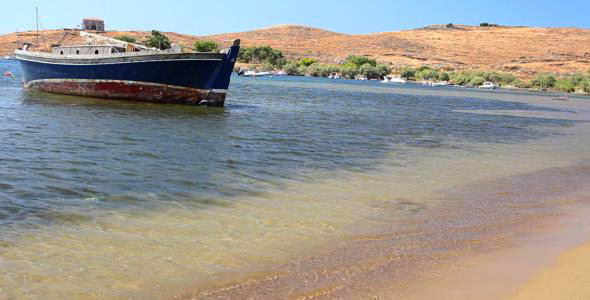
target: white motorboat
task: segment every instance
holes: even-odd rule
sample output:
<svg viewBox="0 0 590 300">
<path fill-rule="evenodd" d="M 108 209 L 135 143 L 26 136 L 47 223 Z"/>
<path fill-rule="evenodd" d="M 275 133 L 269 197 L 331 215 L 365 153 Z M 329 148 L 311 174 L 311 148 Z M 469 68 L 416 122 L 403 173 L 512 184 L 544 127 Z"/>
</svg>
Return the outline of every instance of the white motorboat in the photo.
<svg viewBox="0 0 590 300">
<path fill-rule="evenodd" d="M 288 76 L 288 73 L 284 71 L 280 70 L 282 71 L 275 72 L 271 75 L 276 76 Z"/>
<path fill-rule="evenodd" d="M 438 87 L 447 86 L 449 85 L 449 83 L 445 81 L 441 81 L 439 82 L 432 82 L 430 85 L 434 87 Z"/>
<path fill-rule="evenodd" d="M 385 79 L 380 82 L 385 83 L 406 83 L 407 81 L 405 79 L 397 77 L 390 77 L 386 76 L 383 78 Z"/>
<path fill-rule="evenodd" d="M 496 86 L 493 82 L 484 82 L 484 84 L 479 86 L 480 89 L 495 89 L 497 88 L 497 84 Z"/>
<path fill-rule="evenodd" d="M 365 81 L 369 79 L 365 76 L 363 75 L 357 75 L 356 77 L 355 75 L 355 80 Z"/>
<path fill-rule="evenodd" d="M 327 77 L 330 79 L 340 79 L 341 77 L 341 75 L 339 73 L 333 72 Z"/>
<path fill-rule="evenodd" d="M 246 71 L 240 76 L 249 77 L 260 77 L 272 75 L 272 73 L 270 72 L 257 72 L 253 70 L 248 70 L 250 71 Z"/>
</svg>

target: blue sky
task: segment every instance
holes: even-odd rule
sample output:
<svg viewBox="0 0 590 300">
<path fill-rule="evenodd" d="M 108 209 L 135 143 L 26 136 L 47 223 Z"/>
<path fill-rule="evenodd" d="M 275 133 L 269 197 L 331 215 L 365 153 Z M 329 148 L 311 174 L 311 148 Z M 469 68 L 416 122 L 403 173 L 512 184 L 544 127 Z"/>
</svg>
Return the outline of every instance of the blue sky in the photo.
<svg viewBox="0 0 590 300">
<path fill-rule="evenodd" d="M 541 27 L 571 27 L 590 28 L 590 0 L 568 0 L 556 1 L 538 0 L 486 1 L 448 0 L 416 1 L 368 0 L 360 1 L 338 0 L 226 0 L 222 1 L 208 0 L 145 0 L 141 1 L 129 0 L 114 1 L 110 0 L 25 0 L 13 1 L 3 0 L 0 6 L 0 33 L 14 32 L 18 26 L 20 30 L 35 29 L 34 6 L 39 6 L 43 28 L 72 28 L 79 24 L 82 17 L 99 17 L 105 19 L 107 29 L 147 30 L 154 29 L 199 35 L 250 30 L 277 24 L 301 24 L 346 33 L 367 33 L 416 28 L 431 24 L 477 24 L 485 22 L 507 25 L 523 25 Z"/>
</svg>

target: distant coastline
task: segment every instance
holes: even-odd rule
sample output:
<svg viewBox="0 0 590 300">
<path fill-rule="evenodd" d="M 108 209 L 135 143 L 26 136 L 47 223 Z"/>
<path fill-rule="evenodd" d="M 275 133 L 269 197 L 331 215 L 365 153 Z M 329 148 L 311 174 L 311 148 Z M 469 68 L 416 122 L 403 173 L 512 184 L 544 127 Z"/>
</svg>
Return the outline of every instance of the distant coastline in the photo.
<svg viewBox="0 0 590 300">
<path fill-rule="evenodd" d="M 590 29 L 512 27 L 496 26 L 490 27 L 454 25 L 450 27 L 443 25 L 432 25 L 417 29 L 391 32 L 351 35 L 298 25 L 280 25 L 244 32 L 219 34 L 207 36 L 197 36 L 171 32 L 165 32 L 172 42 L 185 46 L 191 46 L 194 41 L 203 39 L 212 40 L 221 45 L 229 44 L 233 39 L 240 38 L 245 46 L 259 46 L 268 45 L 283 52 L 288 59 L 303 57 L 312 58 L 324 64 L 331 64 L 344 59 L 351 54 L 366 56 L 390 64 L 395 68 L 403 66 L 422 66 L 458 70 L 479 70 L 498 71 L 510 73 L 520 78 L 529 78 L 540 73 L 570 74 L 590 71 Z M 53 44 L 74 44 L 82 41 L 76 35 L 76 29 L 42 30 L 40 38 L 46 48 Z M 25 31 L 18 34 L 14 33 L 0 35 L 0 57 L 11 54 L 19 41 L 33 42 L 37 36 L 34 31 Z M 109 36 L 127 35 L 141 40 L 149 31 L 136 31 L 114 30 L 104 33 Z"/>
<path fill-rule="evenodd" d="M 506 87 L 583 94 L 590 94 L 590 30 L 573 28 L 535 28 L 519 26 L 500 26 L 493 24 L 481 23 L 487 26 L 441 25 L 432 25 L 417 29 L 391 32 L 351 35 L 298 25 L 277 25 L 251 31 L 203 36 L 196 36 L 170 32 L 165 33 L 173 43 L 190 48 L 196 40 L 211 40 L 223 48 L 237 37 L 242 40 L 244 46 L 269 46 L 282 52 L 292 70 L 292 63 L 302 59 L 312 60 L 316 63 L 294 71 L 284 70 L 291 75 L 306 75 L 326 78 L 331 73 L 339 73 L 338 65 L 350 55 L 364 56 L 375 61 L 391 70 L 390 75 L 403 77 L 414 82 L 431 81 L 447 81 L 451 84 L 476 87 L 487 81 Z M 48 49 L 55 44 L 68 45 L 84 43 L 78 33 L 80 29 L 57 29 L 59 30 L 29 31 L 0 35 L 0 58 L 12 54 L 17 45 L 24 42 L 35 43 L 39 40 L 40 48 Z M 141 41 L 150 31 L 121 31 L 113 30 L 102 33 L 111 37 L 125 35 Z M 251 69 L 260 69 L 260 64 L 241 65 Z M 437 76 L 422 76 L 421 70 L 427 70 Z M 406 69 L 414 69 L 408 77 L 402 74 Z M 374 79 L 383 77 L 382 70 L 375 73 Z"/>
</svg>

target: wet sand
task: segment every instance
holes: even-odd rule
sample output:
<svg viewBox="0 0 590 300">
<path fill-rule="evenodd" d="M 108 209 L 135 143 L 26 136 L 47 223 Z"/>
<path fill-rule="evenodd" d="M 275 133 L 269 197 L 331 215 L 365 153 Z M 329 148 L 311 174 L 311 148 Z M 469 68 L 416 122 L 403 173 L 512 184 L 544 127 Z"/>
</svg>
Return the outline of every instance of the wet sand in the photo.
<svg viewBox="0 0 590 300">
<path fill-rule="evenodd" d="M 419 290 L 414 290 L 404 299 L 587 299 L 589 296 L 581 297 L 586 293 L 580 288 L 584 285 L 583 280 L 569 282 L 564 280 L 553 282 L 554 278 L 538 281 L 539 274 L 550 273 L 557 277 L 562 275 L 554 272 L 555 258 L 562 253 L 568 253 L 590 237 L 590 221 L 587 217 L 590 213 L 590 190 L 581 190 L 576 193 L 568 193 L 558 199 L 568 204 L 562 205 L 557 216 L 534 222 L 507 240 L 509 242 L 495 248 L 468 255 L 457 260 L 452 264 L 438 265 L 438 275 Z M 581 262 L 575 266 L 570 259 L 568 272 L 575 269 L 573 276 L 582 273 L 587 273 L 586 265 Z M 553 290 L 550 297 L 544 298 L 538 296 L 546 293 L 538 289 L 542 285 Z"/>
<path fill-rule="evenodd" d="M 562 254 L 553 262 L 551 266 L 534 275 L 528 282 L 521 286 L 514 296 L 508 298 L 513 300 L 536 299 L 541 300 L 546 299 L 557 300 L 564 299 L 590 299 L 590 259 L 590 242 L 583 245 L 567 251 Z"/>
</svg>

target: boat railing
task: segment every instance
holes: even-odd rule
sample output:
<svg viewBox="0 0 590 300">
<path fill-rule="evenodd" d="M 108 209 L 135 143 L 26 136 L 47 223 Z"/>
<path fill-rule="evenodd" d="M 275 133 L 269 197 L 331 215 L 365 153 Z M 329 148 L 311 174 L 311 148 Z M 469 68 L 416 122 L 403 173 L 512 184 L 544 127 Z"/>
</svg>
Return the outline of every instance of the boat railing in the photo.
<svg viewBox="0 0 590 300">
<path fill-rule="evenodd" d="M 226 54 L 222 53 L 210 53 L 206 52 L 186 53 L 178 53 L 163 51 L 149 51 L 129 52 L 125 52 L 101 54 L 90 54 L 68 55 L 63 55 L 55 54 L 47 52 L 41 52 L 21 50 L 15 50 L 16 55 L 30 56 L 57 59 L 55 58 L 64 59 L 85 59 L 108 58 L 114 58 L 150 56 L 167 56 L 171 54 L 176 54 L 180 56 L 188 56 L 197 58 L 202 59 L 220 59 Z"/>
</svg>

